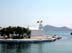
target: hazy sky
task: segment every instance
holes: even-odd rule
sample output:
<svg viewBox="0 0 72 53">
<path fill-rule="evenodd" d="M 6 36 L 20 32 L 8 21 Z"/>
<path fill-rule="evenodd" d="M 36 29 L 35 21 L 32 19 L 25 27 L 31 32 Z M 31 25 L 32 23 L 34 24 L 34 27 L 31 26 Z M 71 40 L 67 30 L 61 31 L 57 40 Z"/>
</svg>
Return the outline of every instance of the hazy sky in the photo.
<svg viewBox="0 0 72 53">
<path fill-rule="evenodd" d="M 72 28 L 72 0 L 0 0 L 0 26 L 10 26 L 8 25 L 13 26 L 11 25 L 16 26 L 29 26 L 27 25 L 34 26 L 35 28 L 36 24 L 36 21 L 40 19 L 44 20 L 43 21 L 43 24 L 46 25 L 51 25 L 60 27 L 61 26 L 67 26 L 71 28 Z"/>
</svg>

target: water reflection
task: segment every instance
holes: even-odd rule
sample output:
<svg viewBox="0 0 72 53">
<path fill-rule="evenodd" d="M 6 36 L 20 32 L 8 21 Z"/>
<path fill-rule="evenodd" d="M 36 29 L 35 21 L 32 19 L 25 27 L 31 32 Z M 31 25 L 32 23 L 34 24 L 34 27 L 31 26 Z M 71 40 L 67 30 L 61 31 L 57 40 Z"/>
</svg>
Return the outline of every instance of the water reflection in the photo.
<svg viewBox="0 0 72 53">
<path fill-rule="evenodd" d="M 9 44 L 5 43 L 7 44 L 0 44 L 1 45 L 1 49 L 0 53 L 27 53 L 29 52 L 25 50 L 30 50 L 27 48 L 30 48 L 30 44 L 25 44 L 21 43 L 15 44 L 11 44 L 7 43 Z"/>
<path fill-rule="evenodd" d="M 44 46 L 44 43 L 31 43 L 33 44 L 29 43 L 31 44 L 27 43 L 23 44 L 25 43 L 12 44 L 13 43 L 9 44 L 10 43 L 6 44 L 0 44 L 1 48 L 0 46 L 0 53 L 44 53 L 44 48 L 43 50 Z"/>
<path fill-rule="evenodd" d="M 40 43 L 36 44 L 32 44 L 31 47 L 31 53 L 43 53 L 43 48 L 44 44 L 43 43 Z"/>
</svg>

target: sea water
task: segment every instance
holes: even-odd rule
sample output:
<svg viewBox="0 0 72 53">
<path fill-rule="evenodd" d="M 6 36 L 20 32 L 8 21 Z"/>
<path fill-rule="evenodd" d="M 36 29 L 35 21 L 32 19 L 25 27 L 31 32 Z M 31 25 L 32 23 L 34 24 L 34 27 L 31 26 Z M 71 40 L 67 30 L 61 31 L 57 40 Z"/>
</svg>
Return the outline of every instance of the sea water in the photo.
<svg viewBox="0 0 72 53">
<path fill-rule="evenodd" d="M 23 43 L 13 44 L 1 44 L 0 42 L 0 53 L 72 53 L 72 35 L 70 35 L 70 32 L 64 32 L 60 31 L 62 32 L 58 31 L 60 32 L 56 31 L 58 32 L 54 31 L 55 32 L 50 31 L 48 32 L 46 32 L 46 36 L 49 35 L 55 35 L 62 36 L 62 39 L 58 40 L 54 41 L 56 42 L 51 42 L 37 43 L 29 43 L 31 44 L 27 43 Z"/>
</svg>

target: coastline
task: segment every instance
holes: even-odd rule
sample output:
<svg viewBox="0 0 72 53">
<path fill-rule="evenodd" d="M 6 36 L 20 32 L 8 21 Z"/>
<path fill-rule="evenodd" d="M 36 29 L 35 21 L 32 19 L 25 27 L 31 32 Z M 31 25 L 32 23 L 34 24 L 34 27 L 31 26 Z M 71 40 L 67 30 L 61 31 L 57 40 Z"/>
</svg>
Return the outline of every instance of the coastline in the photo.
<svg viewBox="0 0 72 53">
<path fill-rule="evenodd" d="M 10 39 L 12 38 L 8 39 L 0 39 L 0 43 L 34 43 L 47 42 L 52 42 L 58 40 L 56 39 L 61 39 L 63 37 L 55 36 L 56 37 L 50 36 L 33 36 L 30 38 L 28 38 L 24 39 L 26 38 L 22 39 Z"/>
</svg>

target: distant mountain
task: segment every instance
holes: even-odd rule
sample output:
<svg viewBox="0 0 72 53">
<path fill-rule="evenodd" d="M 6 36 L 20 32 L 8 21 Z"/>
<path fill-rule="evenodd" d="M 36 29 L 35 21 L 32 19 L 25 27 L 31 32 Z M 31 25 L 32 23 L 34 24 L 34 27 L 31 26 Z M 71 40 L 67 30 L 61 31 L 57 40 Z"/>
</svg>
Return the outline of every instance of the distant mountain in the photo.
<svg viewBox="0 0 72 53">
<path fill-rule="evenodd" d="M 43 27 L 44 31 L 72 31 L 72 29 L 69 28 L 64 26 L 65 27 L 57 27 L 49 25 L 46 25 L 45 27 L 44 25 L 44 29 Z"/>
</svg>

